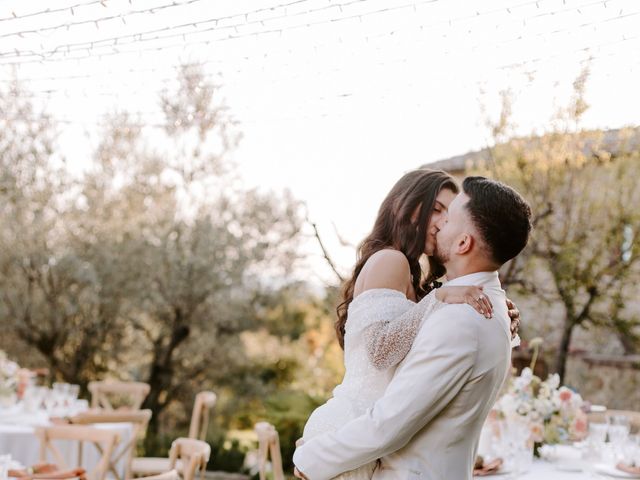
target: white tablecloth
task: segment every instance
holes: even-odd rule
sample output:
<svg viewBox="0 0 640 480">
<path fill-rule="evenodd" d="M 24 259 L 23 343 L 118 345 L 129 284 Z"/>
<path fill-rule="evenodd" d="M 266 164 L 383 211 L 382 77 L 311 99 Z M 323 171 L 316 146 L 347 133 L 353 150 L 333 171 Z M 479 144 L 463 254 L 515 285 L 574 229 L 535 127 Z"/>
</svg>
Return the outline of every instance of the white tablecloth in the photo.
<svg viewBox="0 0 640 480">
<path fill-rule="evenodd" d="M 535 459 L 531 469 L 527 472 L 514 477 L 523 480 L 575 480 L 588 478 L 588 475 L 584 472 L 570 472 L 559 470 L 558 466 L 543 460 Z M 496 475 L 495 479 L 501 478 Z"/>
<path fill-rule="evenodd" d="M 528 472 L 517 477 L 517 478 L 525 480 L 575 480 L 581 478 L 585 478 L 585 472 L 569 472 L 558 470 L 558 467 L 543 460 L 534 460 L 532 467 Z"/>
<path fill-rule="evenodd" d="M 37 426 L 46 426 L 50 423 L 42 411 L 30 414 L 18 414 L 10 419 L 5 415 L 0 415 L 0 454 L 10 454 L 13 459 L 28 467 L 40 462 L 40 443 L 35 434 Z M 107 429 L 117 432 L 120 437 L 120 441 L 116 447 L 114 455 L 117 455 L 125 447 L 132 435 L 132 425 L 128 423 L 110 423 L 106 424 L 95 424 L 95 428 Z M 53 442 L 64 457 L 68 468 L 77 467 L 77 450 L 78 442 L 62 441 Z M 93 469 L 100 459 L 101 455 L 93 444 L 85 442 L 83 449 L 82 467 L 89 471 Z M 122 479 L 124 477 L 125 466 L 124 461 L 126 455 L 115 465 Z M 55 462 L 51 456 L 48 461 Z"/>
<path fill-rule="evenodd" d="M 504 471 L 496 475 L 475 477 L 479 479 L 508 480 L 512 479 L 525 480 L 566 480 L 589 479 L 612 479 L 617 478 L 640 479 L 640 475 L 636 476 L 627 474 L 616 469 L 613 452 L 610 448 L 611 444 L 607 443 L 588 454 L 589 450 L 587 444 L 561 445 L 545 445 L 540 449 L 540 453 L 543 458 L 534 458 L 532 466 L 522 473 L 515 473 Z M 496 454 L 496 441 L 491 435 L 491 429 L 484 427 L 480 438 L 479 454 L 490 461 Z M 505 468 L 511 468 L 507 465 L 505 461 Z M 605 472 L 612 475 L 604 475 Z"/>
<path fill-rule="evenodd" d="M 561 464 L 552 463 L 539 459 L 535 459 L 532 466 L 527 472 L 519 474 L 512 474 L 504 473 L 499 475 L 495 475 L 482 477 L 475 477 L 479 480 L 483 479 L 490 480 L 507 480 L 511 479 L 526 480 L 567 480 L 590 479 L 597 479 L 602 480 L 607 479 L 612 480 L 615 478 L 638 478 L 631 476 L 625 477 L 625 473 L 621 472 L 615 477 L 601 474 L 597 472 L 593 466 L 589 467 L 585 462 L 586 469 L 579 471 L 565 471 Z"/>
</svg>

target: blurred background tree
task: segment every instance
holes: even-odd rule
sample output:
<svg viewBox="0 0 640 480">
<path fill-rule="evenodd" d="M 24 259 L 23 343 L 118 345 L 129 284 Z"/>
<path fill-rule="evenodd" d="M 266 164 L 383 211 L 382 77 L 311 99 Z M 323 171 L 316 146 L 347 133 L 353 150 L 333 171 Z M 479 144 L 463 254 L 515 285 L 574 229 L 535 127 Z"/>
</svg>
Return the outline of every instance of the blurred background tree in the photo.
<svg viewBox="0 0 640 480">
<path fill-rule="evenodd" d="M 637 208 L 640 196 L 635 180 L 640 177 L 640 132 L 633 128 L 605 131 L 590 131 L 581 129 L 581 119 L 588 107 L 584 97 L 585 84 L 588 78 L 588 68 L 574 82 L 574 94 L 568 106 L 558 112 L 546 131 L 525 136 L 514 136 L 515 127 L 511 120 L 512 100 L 509 94 L 503 95 L 503 108 L 499 119 L 491 125 L 495 144 L 484 158 L 475 158 L 472 171 L 500 179 L 518 189 L 531 204 L 534 214 L 534 232 L 529 245 L 523 254 L 504 269 L 503 278 L 505 285 L 515 285 L 538 302 L 538 308 L 530 312 L 528 321 L 535 324 L 538 315 L 544 315 L 540 301 L 558 307 L 557 343 L 551 348 L 555 353 L 552 370 L 564 377 L 573 334 L 576 328 L 602 327 L 618 336 L 625 353 L 635 353 L 638 348 L 640 322 L 633 304 L 637 299 L 637 285 L 640 278 L 640 212 Z"/>
<path fill-rule="evenodd" d="M 184 66 L 178 73 L 176 90 L 163 91 L 159 99 L 166 121 L 152 129 L 144 128 L 125 112 L 116 112 L 107 121 L 91 161 L 81 175 L 69 171 L 57 154 L 55 122 L 14 89 L 0 92 L 1 189 L 0 318 L 10 335 L 2 345 L 27 366 L 48 366 L 52 379 L 81 384 L 85 393 L 88 381 L 106 378 L 147 381 L 152 387 L 144 406 L 154 411 L 146 442 L 147 454 L 165 454 L 170 441 L 186 431 L 195 392 L 209 388 L 218 394 L 213 466 L 240 469 L 244 454 L 231 452 L 226 432 L 251 429 L 256 421 L 270 419 L 285 428 L 280 398 L 289 398 L 293 416 L 282 433 L 283 448 L 291 450 L 311 409 L 327 396 L 342 368 L 339 360 L 328 366 L 321 363 L 327 352 L 339 359 L 323 294 L 315 292 L 291 274 L 299 261 L 303 206 L 287 192 L 264 192 L 244 188 L 230 157 L 242 136 L 221 95 L 221 87 L 208 82 L 197 66 Z"/>
</svg>

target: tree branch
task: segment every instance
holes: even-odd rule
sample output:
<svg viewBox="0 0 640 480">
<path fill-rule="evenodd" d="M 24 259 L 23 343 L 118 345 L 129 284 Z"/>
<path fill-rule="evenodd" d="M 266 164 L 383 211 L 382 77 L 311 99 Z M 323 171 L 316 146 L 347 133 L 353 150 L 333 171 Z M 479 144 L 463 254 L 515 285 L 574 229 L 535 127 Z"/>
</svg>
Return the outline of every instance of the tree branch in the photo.
<svg viewBox="0 0 640 480">
<path fill-rule="evenodd" d="M 344 278 L 339 272 L 335 264 L 329 254 L 322 240 L 317 227 L 316 223 L 312 222 L 306 215 L 305 220 L 311 225 L 314 231 L 314 235 L 318 242 L 323 254 L 323 256 L 338 279 L 340 283 L 344 282 Z"/>
<path fill-rule="evenodd" d="M 552 204 L 548 202 L 547 207 L 544 211 L 537 215 L 535 217 L 532 221 L 532 225 L 535 229 L 540 221 L 541 221 L 545 218 L 553 214 L 554 213 Z"/>
</svg>

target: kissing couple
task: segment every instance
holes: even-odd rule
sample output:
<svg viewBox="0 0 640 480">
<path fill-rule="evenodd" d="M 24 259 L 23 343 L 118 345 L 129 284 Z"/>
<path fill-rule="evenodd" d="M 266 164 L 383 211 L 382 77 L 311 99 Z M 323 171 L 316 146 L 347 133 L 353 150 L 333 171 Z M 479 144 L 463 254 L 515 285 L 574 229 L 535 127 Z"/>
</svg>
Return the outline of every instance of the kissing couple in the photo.
<svg viewBox="0 0 640 480">
<path fill-rule="evenodd" d="M 311 414 L 293 458 L 297 478 L 316 480 L 336 478 L 343 480 L 471 480 L 481 428 L 498 395 L 510 367 L 512 342 L 519 323 L 519 312 L 501 288 L 498 269 L 525 249 L 532 228 L 530 206 L 516 190 L 502 183 L 482 177 L 466 177 L 460 189 L 454 179 L 443 171 L 420 169 L 407 173 L 396 183 L 383 202 L 371 233 L 359 246 L 357 263 L 343 290 L 343 301 L 338 307 L 337 334 L 344 351 L 345 373 L 342 383 L 335 388 L 333 397 Z M 419 260 L 426 254 L 429 270 L 424 274 Z M 443 285 L 436 280 L 446 277 Z"/>
</svg>

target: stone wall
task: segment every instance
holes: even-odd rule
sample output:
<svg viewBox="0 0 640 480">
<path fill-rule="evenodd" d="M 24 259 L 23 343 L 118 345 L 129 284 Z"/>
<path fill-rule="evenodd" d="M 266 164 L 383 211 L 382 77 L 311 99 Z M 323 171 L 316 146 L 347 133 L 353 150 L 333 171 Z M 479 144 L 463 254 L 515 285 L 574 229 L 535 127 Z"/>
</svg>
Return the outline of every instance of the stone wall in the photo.
<svg viewBox="0 0 640 480">
<path fill-rule="evenodd" d="M 640 356 L 624 356 L 585 354 L 571 356 L 567 365 L 565 384 L 579 391 L 583 398 L 594 404 L 604 405 L 611 409 L 640 411 Z"/>
</svg>

